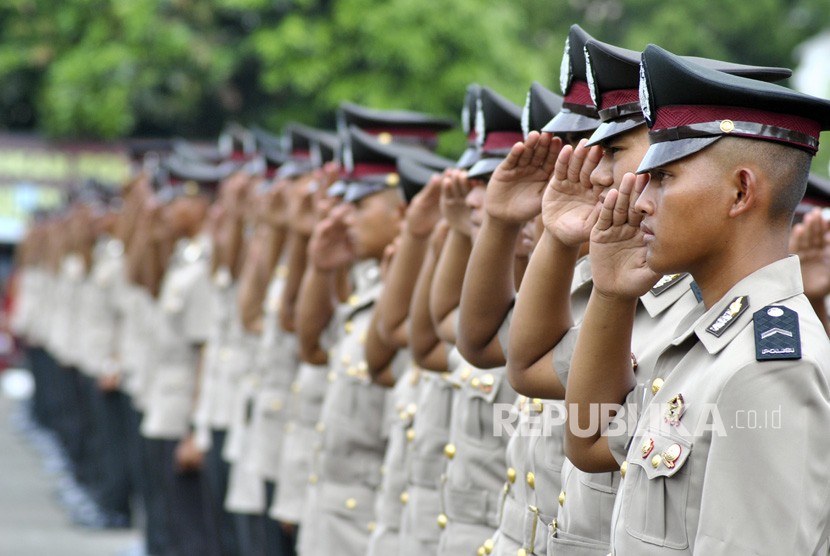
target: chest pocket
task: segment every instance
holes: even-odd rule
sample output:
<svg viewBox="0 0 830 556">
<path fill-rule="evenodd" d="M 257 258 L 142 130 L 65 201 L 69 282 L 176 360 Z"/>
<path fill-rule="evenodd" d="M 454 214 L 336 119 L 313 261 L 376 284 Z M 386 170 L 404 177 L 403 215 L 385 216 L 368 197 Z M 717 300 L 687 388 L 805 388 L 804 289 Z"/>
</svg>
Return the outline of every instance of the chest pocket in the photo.
<svg viewBox="0 0 830 556">
<path fill-rule="evenodd" d="M 690 456 L 693 444 L 678 435 L 668 431 L 651 428 L 636 436 L 629 452 L 626 477 L 623 481 L 623 504 L 629 508 L 625 513 L 625 527 L 628 534 L 647 543 L 674 549 L 684 549 L 689 546 L 686 525 L 686 510 L 691 470 Z"/>
<path fill-rule="evenodd" d="M 517 395 L 506 382 L 506 369 L 494 369 L 485 371 L 480 370 L 474 371 L 470 378 L 464 382 L 460 391 L 459 416 L 459 424 L 465 440 L 480 446 L 497 448 L 506 446 L 508 436 L 496 419 L 501 417 L 509 422 L 513 412 L 513 404 Z"/>
</svg>

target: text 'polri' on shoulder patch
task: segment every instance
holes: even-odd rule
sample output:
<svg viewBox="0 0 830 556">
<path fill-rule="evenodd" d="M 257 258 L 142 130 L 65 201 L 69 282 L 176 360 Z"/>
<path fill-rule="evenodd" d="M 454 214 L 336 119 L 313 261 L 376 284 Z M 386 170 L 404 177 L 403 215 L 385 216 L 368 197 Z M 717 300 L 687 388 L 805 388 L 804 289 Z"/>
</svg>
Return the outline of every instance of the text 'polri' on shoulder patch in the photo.
<svg viewBox="0 0 830 556">
<path fill-rule="evenodd" d="M 744 312 L 749 306 L 749 296 L 737 296 L 731 301 L 729 305 L 705 330 L 718 338 L 734 323 L 738 316 Z"/>
<path fill-rule="evenodd" d="M 754 313 L 753 317 L 756 353 L 756 360 L 785 360 L 801 358 L 801 346 L 799 322 L 798 314 L 793 310 L 783 306 L 770 305 Z"/>
</svg>

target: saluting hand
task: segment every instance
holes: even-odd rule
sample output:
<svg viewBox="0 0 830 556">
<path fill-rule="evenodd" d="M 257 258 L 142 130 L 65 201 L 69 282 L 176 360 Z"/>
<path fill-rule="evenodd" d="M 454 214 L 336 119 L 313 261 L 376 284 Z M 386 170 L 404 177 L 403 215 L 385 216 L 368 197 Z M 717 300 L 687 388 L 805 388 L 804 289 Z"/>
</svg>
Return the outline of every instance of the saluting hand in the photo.
<svg viewBox="0 0 830 556">
<path fill-rule="evenodd" d="M 404 231 L 415 238 L 428 238 L 441 218 L 441 211 L 440 207 L 442 192 L 442 185 L 443 175 L 435 173 L 426 185 L 412 200 L 406 211 Z"/>
<path fill-rule="evenodd" d="M 348 227 L 345 221 L 346 216 L 353 208 L 349 205 L 342 205 L 333 209 L 329 215 L 315 227 L 309 242 L 309 255 L 312 262 L 319 271 L 330 272 L 338 269 L 352 262 L 355 258 L 354 249 L 348 235 Z"/>
<path fill-rule="evenodd" d="M 643 215 L 634 209 L 637 199 L 642 192 L 648 180 L 648 175 L 637 176 L 628 172 L 623 178 L 619 190 L 609 190 L 600 210 L 597 221 L 590 234 L 591 267 L 593 279 L 593 286 L 598 292 L 610 297 L 635 299 L 643 295 L 656 283 L 660 276 L 651 270 L 646 261 L 647 249 L 640 226 Z"/>
<path fill-rule="evenodd" d="M 533 130 L 523 143 L 515 143 L 508 155 L 494 171 L 488 184 L 485 199 L 485 209 L 488 215 L 496 219 L 511 223 L 520 224 L 531 220 L 541 212 L 543 194 L 548 181 L 553 173 L 559 153 L 562 149 L 562 140 L 547 133 L 541 134 Z"/>
<path fill-rule="evenodd" d="M 545 228 L 551 235 L 569 247 L 577 247 L 588 240 L 597 215 L 596 207 L 597 199 L 590 181 L 590 176 L 602 157 L 602 149 L 598 146 L 586 148 L 584 138 L 575 149 L 566 145 L 559 153 L 552 176 L 546 187 L 542 203 L 542 212 Z"/>
<path fill-rule="evenodd" d="M 466 197 L 470 189 L 467 179 L 466 171 L 452 169 L 445 171 L 441 186 L 440 210 L 443 217 L 449 224 L 452 230 L 470 238 L 471 233 L 470 208 L 466 203 Z"/>
<path fill-rule="evenodd" d="M 822 218 L 821 209 L 817 208 L 806 214 L 802 222 L 793 226 L 790 238 L 790 252 L 799 256 L 805 296 L 812 301 L 823 301 L 826 296 L 830 294 L 830 223 Z"/>
</svg>

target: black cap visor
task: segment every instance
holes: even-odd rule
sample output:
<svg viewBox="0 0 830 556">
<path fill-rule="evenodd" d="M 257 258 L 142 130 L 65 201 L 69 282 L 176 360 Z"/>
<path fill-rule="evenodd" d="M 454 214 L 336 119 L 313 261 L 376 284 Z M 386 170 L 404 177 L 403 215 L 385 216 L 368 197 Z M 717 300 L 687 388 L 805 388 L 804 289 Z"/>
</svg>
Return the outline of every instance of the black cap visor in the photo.
<svg viewBox="0 0 830 556">
<path fill-rule="evenodd" d="M 714 143 L 722 137 L 722 134 L 717 136 L 688 138 L 671 141 L 660 142 L 651 144 L 640 165 L 636 172 L 638 174 L 647 173 L 655 169 L 682 159 L 700 151 Z"/>
</svg>

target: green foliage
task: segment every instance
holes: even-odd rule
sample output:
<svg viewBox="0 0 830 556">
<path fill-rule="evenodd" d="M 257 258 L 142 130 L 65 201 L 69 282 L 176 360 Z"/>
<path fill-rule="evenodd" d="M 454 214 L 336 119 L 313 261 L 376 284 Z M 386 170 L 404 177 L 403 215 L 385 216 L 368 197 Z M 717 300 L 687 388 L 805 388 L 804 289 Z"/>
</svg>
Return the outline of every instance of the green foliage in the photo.
<svg viewBox="0 0 830 556">
<path fill-rule="evenodd" d="M 466 85 L 474 81 L 490 86 L 520 104 L 532 79 L 556 89 L 562 45 L 570 23 L 577 22 L 600 39 L 637 49 L 652 41 L 676 52 L 753 63 L 794 66 L 794 47 L 830 24 L 824 0 L 698 0 L 694 2 L 666 2 L 662 0 L 523 0 L 515 3 L 496 0 L 454 0 L 448 3 L 416 0 L 23 0 L 7 0 L 0 5 L 0 128 L 35 128 L 54 136 L 120 137 L 132 134 L 214 135 L 230 119 L 277 129 L 290 119 L 331 128 L 335 106 L 344 99 L 383 108 L 404 108 L 457 115 Z M 463 141 L 458 132 L 443 144 L 447 152 L 455 151 Z"/>
</svg>

